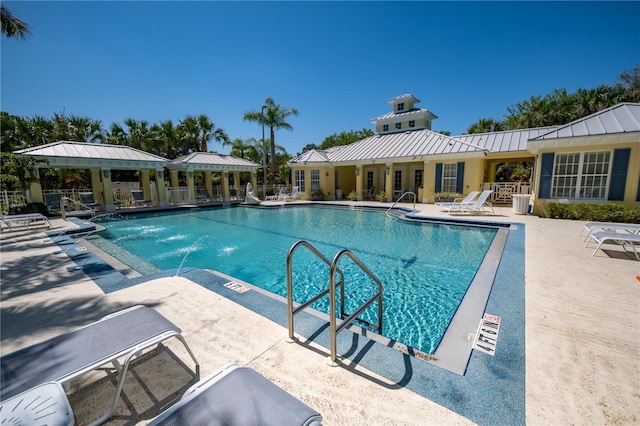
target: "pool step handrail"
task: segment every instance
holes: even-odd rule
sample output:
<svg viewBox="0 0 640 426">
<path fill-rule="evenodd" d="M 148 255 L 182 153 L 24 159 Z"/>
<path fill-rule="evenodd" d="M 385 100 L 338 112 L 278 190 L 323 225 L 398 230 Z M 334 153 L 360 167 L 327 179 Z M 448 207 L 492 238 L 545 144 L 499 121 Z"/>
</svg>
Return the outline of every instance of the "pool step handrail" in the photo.
<svg viewBox="0 0 640 426">
<path fill-rule="evenodd" d="M 95 217 L 95 209 L 94 209 L 71 198 L 67 197 L 62 197 L 60 201 L 60 207 L 62 219 L 66 221 L 66 217 L 68 213 L 72 211 L 71 206 L 81 207 L 79 211 L 74 208 L 73 212 L 74 211 L 78 211 L 83 212 L 85 211 L 91 214 L 92 217 Z"/>
<path fill-rule="evenodd" d="M 366 324 L 381 334 L 382 330 L 383 302 L 383 287 L 381 282 L 374 273 L 367 268 L 350 250 L 346 249 L 339 251 L 331 262 L 308 242 L 304 241 L 297 241 L 290 249 L 287 258 L 287 297 L 289 336 L 287 341 L 292 343 L 296 340 L 294 336 L 294 315 L 298 313 L 321 298 L 329 294 L 330 304 L 329 312 L 330 322 L 330 353 L 329 364 L 333 366 L 337 366 L 337 334 L 354 321 Z M 305 247 L 322 260 L 329 265 L 329 287 L 314 296 L 306 302 L 294 308 L 293 301 L 292 260 L 294 252 L 300 247 Z M 338 263 L 343 256 L 347 256 L 377 284 L 378 291 L 353 313 L 348 315 L 345 311 L 344 294 L 344 274 L 338 267 Z M 358 316 L 378 299 L 378 323 L 374 324 L 361 319 Z M 340 315 L 341 323 L 337 325 L 336 291 L 339 287 L 340 291 Z M 337 274 L 339 278 L 335 279 Z"/>
<path fill-rule="evenodd" d="M 295 341 L 294 334 L 294 316 L 329 293 L 329 286 L 324 290 L 312 297 L 304 303 L 296 307 L 293 306 L 293 293 L 292 270 L 292 261 L 294 252 L 300 247 L 305 247 L 331 268 L 331 261 L 327 258 L 308 242 L 302 240 L 293 244 L 289 251 L 286 262 L 287 274 L 287 296 L 288 318 L 288 324 L 289 334 L 288 341 L 291 342 Z M 344 278 L 341 271 L 337 271 L 340 275 L 340 280 L 334 285 L 341 288 L 341 299 L 344 300 L 344 286 L 343 288 Z M 344 315 L 343 308 L 341 314 Z"/>
<path fill-rule="evenodd" d="M 410 191 L 406 191 L 386 210 L 386 214 L 387 213 L 399 202 L 403 199 L 405 195 L 413 195 L 413 208 L 415 211 L 415 207 L 417 196 L 414 192 Z"/>
<path fill-rule="evenodd" d="M 330 266 L 330 286 L 329 290 L 330 304 L 330 347 L 331 353 L 329 363 L 332 366 L 337 366 L 337 334 L 355 320 L 358 320 L 365 323 L 382 335 L 383 313 L 383 287 L 381 282 L 375 274 L 367 267 L 348 249 L 343 249 L 336 254 Z M 344 318 L 344 282 L 340 283 L 336 282 L 335 278 L 338 262 L 343 256 L 347 256 L 364 272 L 377 284 L 378 291 L 363 304 L 353 313 Z M 373 324 L 359 319 L 358 316 L 372 304 L 378 299 L 378 324 Z M 343 320 L 338 326 L 336 323 L 336 285 L 341 285 L 341 318 Z"/>
</svg>

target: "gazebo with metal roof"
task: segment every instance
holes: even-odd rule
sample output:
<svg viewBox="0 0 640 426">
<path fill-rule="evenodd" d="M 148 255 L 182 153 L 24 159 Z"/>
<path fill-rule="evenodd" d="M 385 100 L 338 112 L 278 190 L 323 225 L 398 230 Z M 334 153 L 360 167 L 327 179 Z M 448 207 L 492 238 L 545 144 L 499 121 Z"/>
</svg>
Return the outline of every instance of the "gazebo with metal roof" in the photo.
<svg viewBox="0 0 640 426">
<path fill-rule="evenodd" d="M 42 161 L 36 168 L 73 168 L 86 169 L 90 170 L 92 191 L 95 199 L 98 203 L 103 203 L 107 211 L 115 211 L 111 177 L 111 170 L 139 170 L 141 185 L 145 197 L 150 197 L 151 193 L 150 178 L 150 171 L 155 170 L 157 197 L 159 206 L 166 206 L 167 202 L 164 182 L 164 168 L 170 161 L 166 159 L 128 146 L 67 141 L 56 142 L 15 151 L 17 155 L 25 157 L 33 157 Z M 32 183 L 30 189 L 31 202 L 43 202 L 42 189 L 40 183 Z M 36 176 L 38 172 L 35 169 L 32 173 Z"/>
<path fill-rule="evenodd" d="M 213 193 L 212 186 L 213 184 L 212 173 L 220 173 L 222 176 L 221 180 L 222 184 L 224 202 L 227 203 L 231 201 L 231 193 L 229 181 L 229 174 L 232 173 L 233 177 L 234 186 L 238 187 L 240 183 L 240 173 L 245 172 L 250 173 L 250 180 L 253 187 L 257 187 L 257 169 L 261 166 L 248 160 L 229 155 L 205 152 L 197 152 L 175 159 L 164 166 L 170 171 L 171 187 L 177 187 L 179 184 L 179 172 L 185 172 L 190 202 L 195 203 L 196 197 L 195 188 L 194 173 L 199 171 L 204 173 L 205 186 L 209 194 Z"/>
</svg>

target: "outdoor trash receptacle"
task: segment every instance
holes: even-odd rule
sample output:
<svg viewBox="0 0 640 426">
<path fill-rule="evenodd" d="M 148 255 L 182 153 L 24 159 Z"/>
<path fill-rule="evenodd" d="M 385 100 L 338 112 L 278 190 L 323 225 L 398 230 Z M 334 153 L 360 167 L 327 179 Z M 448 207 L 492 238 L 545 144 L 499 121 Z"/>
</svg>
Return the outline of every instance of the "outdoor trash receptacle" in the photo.
<svg viewBox="0 0 640 426">
<path fill-rule="evenodd" d="M 512 194 L 513 202 L 513 213 L 518 214 L 528 214 L 528 208 L 531 196 L 530 194 Z"/>
</svg>

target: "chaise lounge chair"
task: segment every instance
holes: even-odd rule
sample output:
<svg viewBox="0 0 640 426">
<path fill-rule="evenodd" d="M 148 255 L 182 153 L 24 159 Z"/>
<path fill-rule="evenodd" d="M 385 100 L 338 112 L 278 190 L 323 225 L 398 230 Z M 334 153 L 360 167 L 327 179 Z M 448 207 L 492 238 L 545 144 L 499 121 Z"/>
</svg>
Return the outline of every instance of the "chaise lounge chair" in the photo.
<svg viewBox="0 0 640 426">
<path fill-rule="evenodd" d="M 588 241 L 593 231 L 597 229 L 601 229 L 602 231 L 609 232 L 625 231 L 632 234 L 640 234 L 640 225 L 634 224 L 621 223 L 601 222 L 587 222 L 584 226 L 579 235 L 582 236 L 583 232 L 587 231 L 584 241 Z"/>
<path fill-rule="evenodd" d="M 179 328 L 153 309 L 139 305 L 109 315 L 98 321 L 39 343 L 2 356 L 0 360 L 1 372 L 0 399 L 3 405 L 14 396 L 28 392 L 48 383 L 63 385 L 88 372 L 112 362 L 119 374 L 115 394 L 110 407 L 107 412 L 92 424 L 103 423 L 115 410 L 130 362 L 134 356 L 140 356 L 143 351 L 172 337 L 177 338 L 184 346 L 195 363 L 195 375 L 199 378 L 199 364 L 183 337 Z M 124 362 L 120 363 L 119 358 L 124 358 Z"/>
<path fill-rule="evenodd" d="M 47 217 L 39 213 L 12 215 L 7 216 L 0 213 L 0 223 L 5 226 L 10 230 L 14 230 L 16 226 L 21 227 L 25 227 L 25 229 L 29 229 L 31 225 L 40 224 L 47 225 L 51 230 L 52 226 Z M 4 227 L 0 225 L 0 229 L 4 229 Z"/>
<path fill-rule="evenodd" d="M 259 425 L 263 426 L 290 425 L 320 426 L 322 419 L 320 414 L 250 368 L 242 368 L 234 364 L 228 364 L 207 378 L 192 386 L 183 396 L 181 400 L 149 424 L 150 426 L 187 425 Z"/>
<path fill-rule="evenodd" d="M 143 191 L 141 190 L 132 190 L 131 192 L 133 197 L 133 201 L 136 206 L 150 206 L 152 205 L 152 201 L 144 199 Z"/>
<path fill-rule="evenodd" d="M 600 249 L 603 243 L 608 242 L 615 243 L 623 247 L 624 251 L 628 251 L 626 247 L 630 247 L 637 260 L 640 260 L 640 253 L 636 250 L 635 246 L 640 243 L 640 234 L 621 233 L 613 232 L 596 232 L 590 235 L 589 240 L 585 246 L 586 247 L 592 240 L 598 243 L 592 255 L 595 256 L 596 252 Z"/>
<path fill-rule="evenodd" d="M 491 190 L 484 190 L 478 197 L 476 200 L 469 203 L 464 204 L 455 209 L 448 211 L 450 212 L 455 211 L 463 213 L 470 213 L 468 214 L 479 213 L 484 214 L 488 212 L 484 209 L 487 207 L 491 208 L 492 215 L 496 215 L 491 202 L 487 201 L 488 198 L 493 191 Z"/>
<path fill-rule="evenodd" d="M 451 209 L 457 209 L 461 207 L 466 204 L 472 204 L 477 196 L 481 191 L 472 191 L 465 197 L 461 200 L 456 199 L 452 202 L 436 202 L 435 205 L 440 207 L 440 211 L 451 211 Z"/>
</svg>

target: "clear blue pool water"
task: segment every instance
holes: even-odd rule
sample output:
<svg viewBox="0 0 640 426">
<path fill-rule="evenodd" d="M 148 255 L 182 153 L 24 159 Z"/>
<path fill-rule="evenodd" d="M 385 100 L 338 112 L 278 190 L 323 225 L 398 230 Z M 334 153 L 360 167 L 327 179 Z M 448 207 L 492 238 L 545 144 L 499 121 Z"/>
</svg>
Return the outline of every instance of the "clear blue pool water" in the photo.
<svg viewBox="0 0 640 426">
<path fill-rule="evenodd" d="M 435 351 L 481 263 L 497 231 L 491 228 L 404 221 L 377 211 L 302 206 L 271 209 L 237 207 L 233 208 L 201 209 L 178 213 L 161 213 L 133 216 L 129 220 L 100 223 L 107 228 L 100 235 L 127 252 L 141 258 L 163 270 L 185 267 L 214 269 L 286 297 L 286 258 L 291 245 L 300 240 L 306 240 L 331 260 L 340 249 L 350 249 L 384 284 L 383 335 L 430 354 Z M 293 260 L 294 299 L 302 303 L 328 285 L 328 267 L 302 247 L 295 254 Z M 338 263 L 345 276 L 346 310 L 351 313 L 374 293 L 378 287 L 346 257 Z M 370 322 L 377 323 L 377 307 L 375 303 L 362 316 Z M 313 305 L 319 311 L 328 312 L 328 297 Z"/>
</svg>

